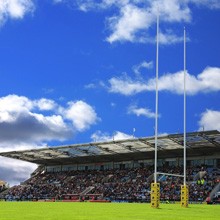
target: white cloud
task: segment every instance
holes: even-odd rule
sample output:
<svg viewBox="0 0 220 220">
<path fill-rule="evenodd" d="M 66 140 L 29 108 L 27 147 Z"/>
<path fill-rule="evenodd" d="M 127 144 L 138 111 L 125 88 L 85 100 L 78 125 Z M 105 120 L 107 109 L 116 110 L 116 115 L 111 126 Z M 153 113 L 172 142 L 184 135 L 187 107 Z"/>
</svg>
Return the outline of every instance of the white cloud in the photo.
<svg viewBox="0 0 220 220">
<path fill-rule="evenodd" d="M 73 129 L 65 123 L 60 115 L 55 115 L 45 116 L 42 114 L 34 112 L 38 107 L 41 110 L 52 110 L 55 103 L 51 100 L 44 99 L 36 100 L 31 100 L 26 97 L 22 96 L 12 95 L 8 95 L 8 96 L 0 98 L 0 132 L 1 134 L 0 139 L 0 143 L 7 143 L 23 141 L 29 142 L 32 141 L 37 141 L 48 140 L 46 141 L 55 140 L 64 140 L 73 135 Z"/>
<path fill-rule="evenodd" d="M 205 93 L 209 92 L 218 91 L 220 90 L 220 68 L 214 67 L 208 67 L 204 69 L 202 73 L 198 74 L 197 77 L 188 73 L 186 75 L 186 90 L 187 94 L 192 95 L 194 95 L 200 92 Z M 183 81 L 184 75 L 183 71 L 181 71 L 174 74 L 167 74 L 159 78 L 159 81 L 158 86 L 159 90 L 166 90 L 170 91 L 174 93 L 181 94 L 183 93 Z M 151 80 L 150 84 L 154 84 Z"/>
<path fill-rule="evenodd" d="M 220 1 L 218 0 L 186 0 L 190 3 L 191 2 L 197 5 L 197 6 L 201 6 L 208 7 L 211 9 L 220 9 Z"/>
<path fill-rule="evenodd" d="M 179 17 L 183 16 L 184 12 L 181 12 L 182 8 L 182 7 L 187 6 L 187 5 L 192 3 L 198 6 L 202 6 L 211 8 L 212 9 L 217 9 L 220 7 L 220 3 L 219 0 L 171 0 L 173 1 L 167 0 L 153 0 L 155 1 L 147 0 L 99 0 L 101 1 L 93 0 L 54 0 L 55 3 L 60 2 L 75 2 L 75 4 L 78 8 L 80 10 L 87 11 L 91 10 L 104 9 L 108 9 L 112 7 L 113 6 L 119 7 L 120 8 L 128 4 L 132 4 L 142 6 L 145 4 L 144 6 L 153 7 L 151 6 L 155 7 L 158 5 L 165 11 L 166 11 L 170 12 L 167 14 L 171 13 L 172 8 L 174 12 L 177 13 L 176 15 L 171 15 L 174 17 Z M 177 14 L 178 11 L 180 15 Z M 168 8 L 170 7 L 171 9 Z"/>
<path fill-rule="evenodd" d="M 0 98 L 0 147 L 2 143 L 3 144 L 16 143 L 24 142 L 29 143 L 46 141 L 57 140 L 63 141 L 73 136 L 73 127 L 74 125 L 75 129 L 79 131 L 83 131 L 100 120 L 97 115 L 94 109 L 88 104 L 82 101 L 73 102 L 69 102 L 67 108 L 60 106 L 52 100 L 47 99 L 43 98 L 38 100 L 33 100 L 26 98 L 28 97 L 13 95 L 8 95 L 8 96 Z M 44 115 L 38 111 L 46 111 L 50 110 L 52 114 L 48 115 Z M 73 126 L 71 125 L 70 120 L 73 124 Z"/>
<path fill-rule="evenodd" d="M 5 146 L 4 143 L 1 142 L 0 147 L 0 152 L 17 151 L 19 151 L 31 149 L 36 149 L 42 147 L 46 147 L 45 144 L 42 143 L 39 145 L 33 142 L 23 141 L 25 142 L 19 141 L 17 142 L 11 142 L 10 145 L 7 145 L 7 142 Z"/>
<path fill-rule="evenodd" d="M 42 91 L 46 94 L 50 94 L 54 92 L 54 89 L 52 88 L 47 89 L 49 88 L 43 88 Z"/>
<path fill-rule="evenodd" d="M 201 118 L 199 122 L 198 123 L 200 127 L 199 130 L 203 130 L 203 125 L 206 131 L 207 130 L 219 130 L 220 132 L 220 111 L 216 111 L 208 109 L 206 111 L 201 114 Z"/>
<path fill-rule="evenodd" d="M 158 6 L 159 8 L 160 20 L 170 22 L 182 22 L 182 21 L 186 22 L 190 22 L 191 20 L 191 11 L 188 5 L 184 1 L 180 0 L 174 0 L 170 1 L 164 0 L 158 0 L 154 1 L 148 0 L 148 2 L 150 2 L 151 11 L 156 15 L 157 9 Z"/>
<path fill-rule="evenodd" d="M 133 95 L 147 90 L 148 89 L 147 84 L 146 86 L 142 80 L 133 80 L 128 76 L 125 74 L 124 74 L 120 77 L 114 77 L 109 80 L 110 86 L 108 89 L 109 92 L 114 93 L 119 93 L 125 95 Z"/>
<path fill-rule="evenodd" d="M 0 24 L 2 25 L 8 18 L 17 19 L 21 19 L 23 18 L 25 14 L 33 12 L 35 8 L 34 3 L 31 1 L 33 0 L 0 0 Z"/>
<path fill-rule="evenodd" d="M 90 84 L 84 86 L 85 89 L 92 89 L 96 88 L 96 85 L 94 83 L 90 83 Z"/>
<path fill-rule="evenodd" d="M 29 178 L 30 178 L 30 174 L 37 168 L 37 165 L 35 164 L 10 158 L 0 157 L 1 162 L 0 165 L 0 177 L 5 181 L 10 184 L 10 186 L 16 185 L 20 184 L 20 182 L 24 181 Z M 23 143 L 19 142 L 21 143 L 12 143 L 11 142 L 9 146 L 2 146 L 2 144 L 0 144 L 0 152 L 16 151 L 20 150 L 24 150 L 40 148 L 41 147 L 36 144 L 32 143 Z"/>
<path fill-rule="evenodd" d="M 63 0 L 54 0 L 54 3 L 58 3 L 63 2 Z"/>
<path fill-rule="evenodd" d="M 151 109 L 145 108 L 137 108 L 137 105 L 130 105 L 128 108 L 128 109 L 127 113 L 130 114 L 134 114 L 138 116 L 138 117 L 142 115 L 148 118 L 153 118 L 155 117 L 155 113 L 150 110 Z M 160 115 L 157 116 L 160 117 Z"/>
<path fill-rule="evenodd" d="M 91 83 L 84 86 L 85 89 L 96 89 L 103 88 L 107 88 L 106 84 L 104 84 L 106 83 L 100 80 L 96 80 L 96 83 Z"/>
<path fill-rule="evenodd" d="M 44 99 L 36 100 L 31 100 L 26 97 L 22 96 L 12 95 L 8 95 L 8 96 L 0 98 L 0 152 L 23 150 L 38 148 L 42 145 L 42 141 L 59 140 L 64 140 L 73 135 L 73 129 L 67 125 L 59 115 L 44 116 L 44 115 L 35 112 L 33 111 L 39 108 L 48 109 L 49 107 L 46 103 L 52 104 L 52 101 Z M 1 157 L 0 170 L 0 177 L 12 185 L 18 184 L 28 178 L 31 172 L 36 169 L 37 165 L 24 162 Z"/>
<path fill-rule="evenodd" d="M 159 36 L 160 44 L 163 44 L 168 45 L 178 43 L 183 41 L 184 40 L 183 36 L 178 36 L 171 32 L 168 32 L 164 33 L 160 32 Z M 189 40 L 188 38 L 185 40 Z M 156 43 L 156 38 L 155 41 Z"/>
<path fill-rule="evenodd" d="M 169 134 L 165 132 L 163 133 L 158 133 L 158 136 L 167 136 Z"/>
<path fill-rule="evenodd" d="M 220 9 L 220 4 L 219 0 L 148 0 L 102 0 L 98 1 L 94 0 L 54 0 L 55 3 L 61 2 L 65 2 L 70 3 L 79 10 L 86 12 L 91 11 L 95 11 L 112 10 L 114 7 L 114 15 L 109 15 L 111 16 L 105 18 L 106 22 L 107 28 L 110 32 L 108 37 L 105 38 L 109 43 L 130 41 L 131 42 L 151 43 L 155 43 L 155 37 L 151 35 L 149 29 L 156 25 L 157 8 L 159 5 L 160 23 L 165 23 L 168 25 L 175 23 L 188 23 L 192 21 L 192 13 L 191 6 L 204 7 L 211 9 Z M 172 44 L 177 43 L 183 40 L 183 37 L 178 35 L 174 33 L 169 33 L 163 30 L 160 30 L 160 44 Z"/>
<path fill-rule="evenodd" d="M 77 130 L 82 131 L 89 128 L 92 124 L 96 124 L 97 121 L 101 120 L 97 115 L 95 111 L 91 106 L 86 103 L 82 101 L 79 101 L 73 102 L 72 101 L 68 103 L 68 108 L 65 109 L 61 108 L 60 111 L 64 118 L 65 118 L 72 121 Z"/>
<path fill-rule="evenodd" d="M 56 108 L 57 104 L 52 100 L 47 99 L 43 98 L 41 99 L 36 101 L 36 103 L 37 107 L 41 110 L 46 110 L 44 111 L 51 110 L 52 110 Z"/>
<path fill-rule="evenodd" d="M 129 139 L 133 138 L 133 135 L 129 135 L 119 131 L 116 131 L 114 136 L 114 140 L 120 140 Z"/>
<path fill-rule="evenodd" d="M 37 168 L 37 164 L 27 162 L 19 160 L 3 157 L 0 156 L 1 163 L 0 164 L 0 177 L 5 181 L 11 185 L 9 186 L 17 185 L 31 177 L 30 174 Z M 6 147 L 7 146 L 2 146 L 0 143 L 0 152 L 16 151 L 21 150 L 35 149 L 41 147 L 36 144 L 32 143 L 10 143 L 10 145 Z"/>
<path fill-rule="evenodd" d="M 91 139 L 94 141 L 101 142 L 113 140 L 113 132 L 111 136 L 108 132 L 104 132 L 98 131 L 97 132 L 91 135 Z M 131 135 L 126 134 L 119 131 L 115 131 L 117 132 L 114 132 L 114 140 L 120 140 L 133 138 L 133 136 Z"/>
<path fill-rule="evenodd" d="M 182 42 L 184 39 L 184 37 L 182 36 L 178 36 L 170 30 L 167 30 L 163 32 L 161 31 L 160 30 L 159 37 L 159 44 L 168 45 L 169 45 Z M 139 42 L 142 43 L 155 43 L 157 42 L 157 38 L 156 36 L 154 37 L 150 37 L 146 35 L 147 36 L 143 36 L 138 39 Z M 190 41 L 189 37 L 186 37 L 186 41 Z"/>
<path fill-rule="evenodd" d="M 160 10 L 160 21 L 169 23 L 180 22 L 191 22 L 191 12 L 188 5 L 178 0 L 169 1 L 165 0 L 161 0 L 153 1 L 149 0 L 149 1 L 142 2 L 144 6 L 141 7 L 133 1 L 120 7 L 120 14 L 117 16 L 108 17 L 108 21 L 109 29 L 113 32 L 106 40 L 111 43 L 118 41 L 142 42 L 155 43 L 155 37 L 148 36 L 148 32 L 149 28 L 156 23 L 157 8 L 159 4 Z M 162 33 L 161 31 L 159 38 L 161 44 L 170 44 L 179 42 L 183 40 L 183 38 L 177 36 L 173 33 Z"/>
<path fill-rule="evenodd" d="M 133 70 L 137 75 L 140 74 L 140 69 L 143 68 L 147 68 L 148 69 L 153 68 L 153 62 L 152 61 L 150 62 L 143 61 L 143 62 L 139 64 L 132 67 Z"/>
<path fill-rule="evenodd" d="M 70 122 L 71 121 L 75 127 L 75 130 L 82 131 L 88 128 L 99 120 L 95 111 L 92 107 L 83 101 L 69 102 L 67 108 L 60 106 L 52 100 L 43 98 L 36 100 L 32 100 L 24 96 L 10 95 L 0 98 L 0 152 L 23 150 L 38 148 L 46 145 L 43 143 L 53 140 L 61 141 L 66 140 L 74 135 L 73 127 Z M 37 167 L 33 164 L 1 157 L 0 170 L 0 175 L 2 179 L 10 183 L 11 185 L 16 184 L 28 178 L 31 172 Z M 51 110 L 51 115 L 44 115 L 38 112 L 40 111 Z"/>
<path fill-rule="evenodd" d="M 87 12 L 91 10 L 101 10 L 110 9 L 112 6 L 121 7 L 121 5 L 123 5 L 127 4 L 130 0 L 104 0 L 100 1 L 92 0 L 75 0 L 72 2 L 74 2 L 77 8 L 82 11 Z M 73 0 L 70 0 L 68 1 L 72 1 Z M 65 1 L 63 0 L 62 0 L 60 1 Z M 58 0 L 54 0 L 56 1 Z"/>
<path fill-rule="evenodd" d="M 1 162 L 0 167 L 0 175 L 1 179 L 5 181 L 11 185 L 9 186 L 17 185 L 26 180 L 29 178 L 30 178 L 30 174 L 37 168 L 37 165 L 35 164 L 22 161 L 20 161 L 8 158 L 0 157 Z"/>
<path fill-rule="evenodd" d="M 108 18 L 109 27 L 112 32 L 113 32 L 106 40 L 111 43 L 115 42 L 116 41 L 130 41 L 132 42 L 136 40 L 135 35 L 138 31 L 143 30 L 141 29 L 149 28 L 151 23 L 153 22 L 153 15 L 143 8 L 140 8 L 136 6 L 131 4 L 127 4 L 120 9 L 120 14 L 119 16 L 115 16 Z"/>
<path fill-rule="evenodd" d="M 30 110 L 34 108 L 34 103 L 26 97 L 22 96 L 12 95 L 7 95 L 9 96 L 1 97 L 0 100 L 0 112 L 4 112 L 7 111 L 12 112 Z"/>
<path fill-rule="evenodd" d="M 215 92 L 220 90 L 220 68 L 214 67 L 208 67 L 203 70 L 204 71 L 196 76 L 186 73 L 186 92 L 190 95 L 194 95 L 201 92 L 202 93 Z M 109 80 L 110 86 L 108 89 L 109 92 L 114 93 L 119 93 L 123 95 L 134 95 L 141 92 L 148 91 L 154 91 L 156 87 L 155 84 L 155 78 L 152 78 L 147 81 L 138 78 L 133 80 L 125 74 L 120 77 L 114 77 Z M 183 82 L 184 74 L 182 70 L 173 74 L 169 73 L 159 77 L 158 82 L 158 87 L 159 91 L 169 91 L 176 94 L 183 94 Z"/>
</svg>

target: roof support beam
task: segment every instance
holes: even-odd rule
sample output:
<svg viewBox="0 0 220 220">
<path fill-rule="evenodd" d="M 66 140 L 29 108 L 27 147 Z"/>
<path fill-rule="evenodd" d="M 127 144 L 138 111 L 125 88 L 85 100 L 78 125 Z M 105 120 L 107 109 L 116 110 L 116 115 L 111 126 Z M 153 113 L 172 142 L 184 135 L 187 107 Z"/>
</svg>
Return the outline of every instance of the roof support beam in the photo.
<svg viewBox="0 0 220 220">
<path fill-rule="evenodd" d="M 175 137 L 174 139 L 172 136 L 168 136 L 169 139 L 174 142 L 178 144 L 183 147 L 184 145 L 184 143 L 183 136 Z M 191 146 L 188 145 L 186 140 L 186 147 L 190 149 L 191 149 Z M 179 140 L 180 137 L 182 138 L 182 141 Z"/>
<path fill-rule="evenodd" d="M 149 146 L 149 150 L 150 148 L 153 152 L 155 148 L 155 145 L 146 141 L 142 140 L 139 141 L 143 143 L 148 146 Z"/>
<path fill-rule="evenodd" d="M 101 146 L 97 144 L 95 146 L 99 149 L 110 154 L 117 154 L 117 152 L 111 150 L 106 147 L 107 148 L 104 148 Z"/>
<path fill-rule="evenodd" d="M 220 143 L 217 142 L 213 139 L 215 138 L 211 138 L 205 135 L 206 134 L 201 134 L 200 136 L 202 137 L 206 140 L 218 147 L 220 147 Z"/>
<path fill-rule="evenodd" d="M 77 156 L 73 154 L 68 152 L 62 151 L 55 149 L 49 149 L 60 154 L 61 155 L 68 156 L 70 158 L 74 158 Z"/>
<path fill-rule="evenodd" d="M 79 149 L 79 147 L 69 146 L 69 148 L 73 149 L 78 152 L 84 154 L 86 154 L 86 156 L 96 156 L 98 155 L 92 152 L 89 152 L 90 145 L 88 148 L 89 149 Z"/>
<path fill-rule="evenodd" d="M 131 146 L 127 146 L 121 143 L 114 143 L 117 145 L 132 152 L 140 152 L 140 151 L 136 149 Z"/>
</svg>

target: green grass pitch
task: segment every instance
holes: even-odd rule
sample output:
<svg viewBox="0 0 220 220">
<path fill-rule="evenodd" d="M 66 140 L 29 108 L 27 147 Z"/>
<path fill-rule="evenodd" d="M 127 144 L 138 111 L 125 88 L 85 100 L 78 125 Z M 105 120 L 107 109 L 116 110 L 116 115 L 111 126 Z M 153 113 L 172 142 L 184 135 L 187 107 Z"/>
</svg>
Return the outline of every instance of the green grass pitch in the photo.
<svg viewBox="0 0 220 220">
<path fill-rule="evenodd" d="M 180 220 L 178 219 L 194 220 L 198 219 L 201 220 L 205 219 L 207 220 L 216 219 L 220 219 L 220 206 L 214 205 L 190 205 L 189 208 L 181 208 L 179 204 L 160 204 L 160 209 L 151 209 L 150 204 L 124 203 L 78 203 L 61 203 L 55 202 L 51 203 L 47 202 L 0 202 L 0 220 L 68 220 L 72 219 L 77 220 L 110 220 L 108 219 L 117 220 L 143 220 L 141 219 L 147 220 L 151 219 L 155 220 L 159 219 L 166 220 Z"/>
</svg>

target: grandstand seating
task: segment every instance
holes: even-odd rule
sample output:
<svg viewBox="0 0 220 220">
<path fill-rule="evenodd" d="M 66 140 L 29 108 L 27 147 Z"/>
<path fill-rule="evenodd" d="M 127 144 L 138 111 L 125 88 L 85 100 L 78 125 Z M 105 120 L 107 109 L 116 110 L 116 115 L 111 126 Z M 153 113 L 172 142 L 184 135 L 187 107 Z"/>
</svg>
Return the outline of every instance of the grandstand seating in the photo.
<svg viewBox="0 0 220 220">
<path fill-rule="evenodd" d="M 0 195 L 0 199 L 24 201 L 28 200 L 57 199 L 69 199 L 76 200 L 81 199 L 86 200 L 90 199 L 95 200 L 99 199 L 112 201 L 115 200 L 124 200 L 134 202 L 150 202 L 150 185 L 153 180 L 149 181 L 147 180 L 153 173 L 153 166 L 147 166 L 140 168 L 135 168 L 103 170 L 72 171 L 52 172 L 47 172 L 41 169 L 34 173 L 31 178 L 24 182 L 23 185 L 19 185 L 14 187 L 5 194 Z M 189 187 L 190 201 L 205 201 L 213 189 L 219 182 L 220 169 L 214 168 L 210 168 L 199 166 L 195 166 L 187 168 L 187 178 Z M 161 186 L 161 201 L 180 201 L 180 188 L 183 183 L 181 177 L 167 176 L 161 175 L 157 178 Z M 183 167 L 169 166 L 158 167 L 158 172 L 163 172 L 182 175 Z M 194 177 L 201 171 L 205 172 L 202 178 L 205 181 L 193 181 Z"/>
</svg>

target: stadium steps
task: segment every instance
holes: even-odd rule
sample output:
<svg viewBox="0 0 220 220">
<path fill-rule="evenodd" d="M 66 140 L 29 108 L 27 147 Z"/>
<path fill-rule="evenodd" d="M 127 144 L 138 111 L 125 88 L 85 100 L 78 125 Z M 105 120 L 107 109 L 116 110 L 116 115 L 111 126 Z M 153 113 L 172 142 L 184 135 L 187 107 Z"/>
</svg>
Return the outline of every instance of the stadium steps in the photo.
<svg viewBox="0 0 220 220">
<path fill-rule="evenodd" d="M 148 177 L 147 182 L 147 183 L 151 183 L 152 181 L 153 179 L 154 181 L 154 174 L 152 174 Z"/>
<path fill-rule="evenodd" d="M 218 192 L 220 191 L 220 183 L 217 184 L 211 192 L 210 194 L 209 197 L 207 197 L 206 202 L 208 200 L 212 201 L 212 199 L 213 199 L 214 195 Z M 209 198 L 209 199 L 208 199 Z"/>
<path fill-rule="evenodd" d="M 151 183 L 154 179 L 154 173 L 150 175 L 147 179 L 147 183 Z M 157 180 L 159 175 L 160 174 L 157 174 Z"/>
<path fill-rule="evenodd" d="M 20 182 L 20 185 L 27 185 L 27 184 L 32 178 L 31 176 L 30 178 L 24 181 L 25 182 Z M 34 176 L 33 175 L 33 177 L 34 177 Z"/>
<path fill-rule="evenodd" d="M 206 173 L 206 171 L 202 171 L 198 172 L 193 178 L 193 181 L 197 182 L 196 181 L 198 180 L 203 178 L 203 177 Z"/>
<path fill-rule="evenodd" d="M 32 178 L 35 178 L 33 177 L 38 176 L 38 174 L 34 174 L 36 175 L 31 175 L 31 177 L 23 182 L 20 182 L 20 185 L 24 185 L 22 186 L 27 185 L 28 185 Z"/>
<path fill-rule="evenodd" d="M 168 176 L 162 175 L 158 177 L 158 181 L 165 181 L 167 177 Z"/>
<path fill-rule="evenodd" d="M 107 176 L 103 178 L 102 183 L 107 183 L 109 179 L 114 175 L 112 174 L 111 174 L 107 175 Z"/>
<path fill-rule="evenodd" d="M 40 171 L 42 173 L 45 169 L 45 167 L 43 166 L 39 166 L 37 169 L 32 172 L 31 177 L 23 182 L 20 183 L 20 185 L 27 185 L 33 177 L 40 175 L 39 174 Z"/>
<path fill-rule="evenodd" d="M 91 190 L 95 188 L 96 187 L 91 186 L 87 188 L 82 192 L 80 194 L 81 196 L 84 195 L 88 194 Z"/>
<path fill-rule="evenodd" d="M 71 176 L 67 177 L 64 181 L 64 183 L 68 183 L 70 181 L 74 178 L 74 176 Z"/>
<path fill-rule="evenodd" d="M 45 166 L 38 166 L 38 168 L 32 172 L 31 177 L 38 175 L 38 172 L 41 171 L 41 172 L 45 170 Z"/>
</svg>

